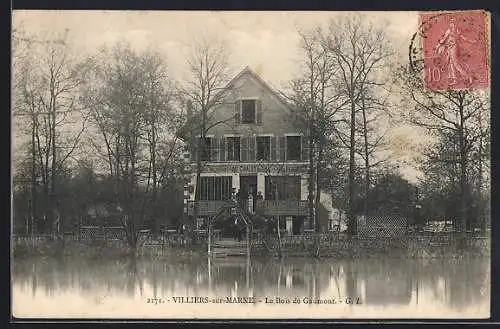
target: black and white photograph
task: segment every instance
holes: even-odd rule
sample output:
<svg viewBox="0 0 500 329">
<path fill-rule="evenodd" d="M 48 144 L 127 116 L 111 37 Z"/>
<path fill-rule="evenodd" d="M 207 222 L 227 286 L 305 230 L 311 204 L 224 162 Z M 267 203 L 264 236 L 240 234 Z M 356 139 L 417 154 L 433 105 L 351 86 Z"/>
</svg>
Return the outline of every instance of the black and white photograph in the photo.
<svg viewBox="0 0 500 329">
<path fill-rule="evenodd" d="M 11 38 L 11 308 L 14 319 L 233 319 L 486 319 L 490 317 L 491 174 L 490 13 L 479 10 L 445 11 L 124 11 L 84 10 L 13 10 Z"/>
</svg>

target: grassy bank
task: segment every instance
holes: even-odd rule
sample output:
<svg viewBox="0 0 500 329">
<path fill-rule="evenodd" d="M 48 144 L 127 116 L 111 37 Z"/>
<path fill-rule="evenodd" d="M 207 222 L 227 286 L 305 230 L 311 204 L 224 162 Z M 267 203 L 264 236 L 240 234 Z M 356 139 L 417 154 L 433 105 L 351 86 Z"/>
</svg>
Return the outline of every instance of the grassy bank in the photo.
<svg viewBox="0 0 500 329">
<path fill-rule="evenodd" d="M 128 248 L 124 248 L 123 246 L 117 247 L 96 243 L 89 245 L 77 242 L 66 242 L 62 240 L 54 240 L 52 241 L 45 241 L 36 245 L 23 244 L 19 244 L 13 247 L 12 252 L 12 256 L 16 258 L 29 257 L 78 257 L 82 256 L 94 258 L 98 258 L 103 256 L 107 257 L 120 256 L 125 256 L 135 253 Z"/>
<path fill-rule="evenodd" d="M 298 258 L 302 257 L 315 258 L 352 259 L 385 258 L 429 259 L 450 258 L 457 258 L 471 257 L 482 258 L 489 257 L 490 255 L 489 249 L 475 249 L 471 250 L 459 249 L 447 249 L 447 250 L 431 248 L 424 248 L 420 250 L 397 249 L 389 250 L 357 249 L 332 250 L 321 250 L 319 254 L 311 250 L 284 250 L 280 253 L 276 251 L 268 253 L 268 256 L 276 258 Z"/>
<path fill-rule="evenodd" d="M 434 244 L 424 240 L 416 240 L 401 244 L 396 244 L 386 240 L 353 240 L 348 242 L 320 244 L 319 249 L 313 245 L 297 244 L 282 245 L 279 250 L 275 245 L 272 249 L 257 248 L 251 253 L 256 256 L 267 257 L 310 257 L 343 259 L 389 257 L 394 258 L 456 258 L 472 256 L 477 257 L 490 257 L 489 241 L 484 240 L 470 241 L 462 247 L 456 243 L 444 244 Z M 51 239 L 35 242 L 27 240 L 22 243 L 16 243 L 13 249 L 13 257 L 17 258 L 30 257 L 76 257 L 112 259 L 127 256 L 149 256 L 153 257 L 176 256 L 206 256 L 207 252 L 206 245 L 202 245 L 178 247 L 170 247 L 166 245 L 146 245 L 135 250 L 130 248 L 122 242 L 118 241 L 113 242 L 95 241 L 91 243 L 73 240 Z"/>
<path fill-rule="evenodd" d="M 348 258 L 378 258 L 382 257 L 403 258 L 456 258 L 473 256 L 474 257 L 490 257 L 490 248 L 489 239 L 483 238 L 468 238 L 464 240 L 456 239 L 442 240 L 429 237 L 413 237 L 402 240 L 378 239 L 358 239 L 334 240 L 322 242 L 317 247 L 312 242 L 307 244 L 301 243 L 283 244 L 280 249 L 276 246 L 267 251 L 274 257 L 308 257 L 331 258 L 343 259 Z"/>
<path fill-rule="evenodd" d="M 12 256 L 15 258 L 40 257 L 60 257 L 64 258 L 69 257 L 100 258 L 110 259 L 123 257 L 136 256 L 154 256 L 181 255 L 202 254 L 207 248 L 202 249 L 196 246 L 188 248 L 173 248 L 158 246 L 150 246 L 140 247 L 134 250 L 126 244 L 122 242 L 98 241 L 90 242 L 82 242 L 74 240 L 68 241 L 61 239 L 54 239 L 35 242 L 27 240 L 22 243 L 16 243 L 12 249 Z"/>
</svg>

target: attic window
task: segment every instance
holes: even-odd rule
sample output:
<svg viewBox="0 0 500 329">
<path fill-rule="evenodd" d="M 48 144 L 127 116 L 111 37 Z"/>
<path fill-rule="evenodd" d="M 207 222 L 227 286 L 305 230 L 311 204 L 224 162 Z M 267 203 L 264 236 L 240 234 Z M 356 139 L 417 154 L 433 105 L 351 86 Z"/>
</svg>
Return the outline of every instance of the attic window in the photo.
<svg viewBox="0 0 500 329">
<path fill-rule="evenodd" d="M 241 113 L 242 111 L 241 118 L 242 118 L 241 123 L 246 124 L 252 124 L 256 123 L 256 100 L 242 100 L 241 103 Z"/>
<path fill-rule="evenodd" d="M 236 124 L 253 124 L 262 125 L 262 118 L 263 114 L 262 107 L 262 101 L 256 98 L 244 99 L 237 100 L 234 104 L 234 119 Z"/>
</svg>

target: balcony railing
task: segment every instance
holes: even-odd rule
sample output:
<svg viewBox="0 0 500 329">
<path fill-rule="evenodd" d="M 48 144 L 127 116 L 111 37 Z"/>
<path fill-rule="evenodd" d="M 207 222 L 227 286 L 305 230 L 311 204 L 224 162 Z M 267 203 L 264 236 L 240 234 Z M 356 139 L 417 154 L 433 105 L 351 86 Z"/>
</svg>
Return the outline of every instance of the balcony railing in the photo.
<svg viewBox="0 0 500 329">
<path fill-rule="evenodd" d="M 307 216 L 308 212 L 308 205 L 307 201 L 297 200 L 256 200 L 254 209 L 256 213 L 265 216 Z M 208 201 L 202 200 L 198 202 L 198 216 L 211 216 L 217 213 L 221 207 L 226 206 L 233 203 L 233 201 L 228 200 Z M 188 201 L 188 215 L 194 215 L 194 211 L 195 201 Z M 245 209 L 248 209 L 248 203 L 245 202 Z"/>
<path fill-rule="evenodd" d="M 218 200 L 214 201 L 200 200 L 198 203 L 198 216 L 210 216 L 214 215 L 223 207 L 234 203 L 230 200 Z M 195 201 L 188 201 L 188 215 L 194 215 L 195 209 Z"/>
<path fill-rule="evenodd" d="M 249 174 L 253 174 L 261 172 L 272 174 L 304 174 L 308 173 L 308 161 L 290 161 L 280 162 L 254 161 L 252 162 L 205 162 L 201 169 L 203 173 L 217 173 L 228 174 L 232 173 Z M 196 169 L 196 163 L 190 163 L 186 166 L 194 172 Z"/>
<path fill-rule="evenodd" d="M 308 202 L 300 200 L 257 200 L 256 207 L 256 212 L 262 215 L 267 216 L 274 216 L 278 215 L 283 216 L 307 216 L 308 212 Z"/>
</svg>

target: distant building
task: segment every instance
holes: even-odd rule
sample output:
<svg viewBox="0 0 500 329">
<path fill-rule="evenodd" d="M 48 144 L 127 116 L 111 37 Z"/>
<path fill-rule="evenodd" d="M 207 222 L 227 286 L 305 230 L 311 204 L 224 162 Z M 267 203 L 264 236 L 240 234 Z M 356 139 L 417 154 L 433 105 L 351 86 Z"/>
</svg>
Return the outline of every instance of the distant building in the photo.
<svg viewBox="0 0 500 329">
<path fill-rule="evenodd" d="M 291 234 L 300 234 L 303 230 L 313 228 L 307 219 L 308 211 L 308 147 L 307 130 L 284 100 L 263 80 L 253 71 L 247 67 L 231 80 L 223 93 L 223 101 L 207 114 L 207 126 L 212 126 L 201 141 L 200 133 L 193 129 L 190 136 L 185 136 L 189 152 L 185 157 L 192 174 L 185 193 L 185 216 L 192 216 L 194 211 L 197 155 L 201 154 L 202 169 L 200 185 L 200 196 L 197 223 L 203 223 L 204 219 L 215 214 L 222 205 L 236 196 L 244 200 L 246 208 L 250 202 L 255 213 L 267 217 L 279 217 L 282 229 Z M 192 114 L 191 120 L 198 120 L 196 114 Z"/>
</svg>

